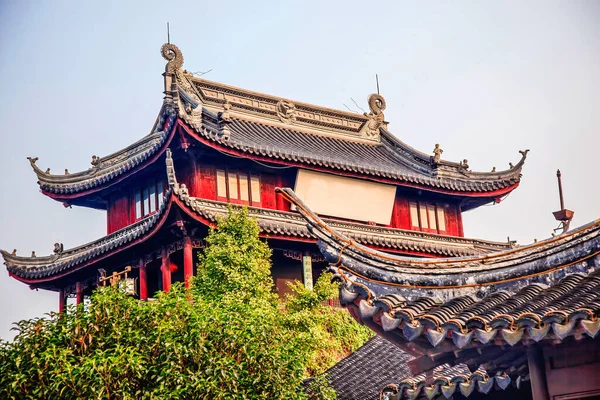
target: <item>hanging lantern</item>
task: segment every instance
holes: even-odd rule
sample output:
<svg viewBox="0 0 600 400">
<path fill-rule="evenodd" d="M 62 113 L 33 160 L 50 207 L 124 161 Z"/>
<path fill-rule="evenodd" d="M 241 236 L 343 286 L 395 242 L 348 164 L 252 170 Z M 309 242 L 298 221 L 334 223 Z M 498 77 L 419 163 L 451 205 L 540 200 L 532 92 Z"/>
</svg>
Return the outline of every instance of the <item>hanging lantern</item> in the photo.
<svg viewBox="0 0 600 400">
<path fill-rule="evenodd" d="M 171 273 L 175 273 L 178 269 L 178 267 L 175 263 L 171 262 L 170 265 L 170 271 Z"/>
</svg>

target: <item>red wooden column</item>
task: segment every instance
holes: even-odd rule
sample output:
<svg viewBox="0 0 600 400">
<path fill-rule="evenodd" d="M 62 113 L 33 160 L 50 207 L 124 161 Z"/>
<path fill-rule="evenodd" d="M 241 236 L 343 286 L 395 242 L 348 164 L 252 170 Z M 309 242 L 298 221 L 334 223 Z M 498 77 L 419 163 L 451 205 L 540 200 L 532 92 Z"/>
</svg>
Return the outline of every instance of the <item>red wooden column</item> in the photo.
<svg viewBox="0 0 600 400">
<path fill-rule="evenodd" d="M 59 292 L 59 313 L 63 313 L 65 311 L 66 303 L 66 296 L 65 289 L 60 289 Z"/>
<path fill-rule="evenodd" d="M 184 237 L 183 252 L 184 274 L 184 278 L 185 288 L 189 288 L 191 279 L 193 275 L 193 259 L 192 242 L 190 237 Z"/>
<path fill-rule="evenodd" d="M 542 346 L 537 345 L 532 345 L 527 350 L 528 365 L 529 369 L 532 390 L 533 400 L 549 400 L 550 398 L 548 390 L 545 367 L 545 363 Z"/>
<path fill-rule="evenodd" d="M 76 282 L 76 304 L 78 305 L 82 303 L 83 301 L 83 284 L 80 282 Z"/>
<path fill-rule="evenodd" d="M 162 277 L 162 281 L 163 291 L 168 292 L 170 289 L 171 281 L 170 259 L 167 248 L 163 248 L 162 253 L 162 263 L 161 267 Z"/>
<path fill-rule="evenodd" d="M 139 264 L 139 294 L 140 300 L 147 300 L 148 295 L 147 286 L 147 268 L 144 259 L 140 259 Z"/>
</svg>

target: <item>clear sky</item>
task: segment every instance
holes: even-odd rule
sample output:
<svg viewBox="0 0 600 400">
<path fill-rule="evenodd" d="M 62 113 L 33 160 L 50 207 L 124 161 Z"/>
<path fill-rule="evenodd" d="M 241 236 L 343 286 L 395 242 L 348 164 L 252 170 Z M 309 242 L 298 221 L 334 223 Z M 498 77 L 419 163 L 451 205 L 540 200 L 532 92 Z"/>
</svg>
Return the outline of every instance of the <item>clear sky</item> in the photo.
<svg viewBox="0 0 600 400">
<path fill-rule="evenodd" d="M 515 239 L 524 244 L 548 237 L 557 225 L 550 213 L 559 208 L 555 172 L 562 169 L 567 208 L 575 210 L 574 227 L 600 217 L 600 187 L 598 179 L 600 143 L 600 1 L 430 1 L 426 2 L 376 1 L 184 1 L 43 1 L 1 0 L 0 5 L 0 76 L 4 77 L 0 98 L 1 143 L 0 148 L 0 248 L 41 255 L 50 254 L 56 241 L 69 248 L 103 236 L 107 230 L 105 212 L 78 208 L 68 209 L 41 194 L 26 156 L 38 156 L 38 166 L 60 173 L 66 168 L 73 172 L 88 169 L 92 154 L 103 156 L 122 148 L 148 133 L 161 106 L 164 64 L 158 49 L 166 40 L 166 21 L 171 22 L 171 41 L 180 47 L 185 57 L 184 67 L 193 72 L 211 70 L 206 79 L 334 108 L 358 110 L 351 98 L 367 110 L 366 97 L 375 91 L 375 73 L 379 74 L 381 91 L 387 102 L 385 114 L 390 130 L 403 141 L 427 154 L 440 142 L 446 160 L 468 159 L 472 170 L 504 169 L 519 160 L 518 150 L 531 148 L 520 187 L 501 204 L 470 211 L 464 215 L 465 236 L 497 240 Z M 11 338 L 11 322 L 57 310 L 57 293 L 36 292 L 10 278 L 3 267 L 0 273 L 0 338 Z"/>
</svg>

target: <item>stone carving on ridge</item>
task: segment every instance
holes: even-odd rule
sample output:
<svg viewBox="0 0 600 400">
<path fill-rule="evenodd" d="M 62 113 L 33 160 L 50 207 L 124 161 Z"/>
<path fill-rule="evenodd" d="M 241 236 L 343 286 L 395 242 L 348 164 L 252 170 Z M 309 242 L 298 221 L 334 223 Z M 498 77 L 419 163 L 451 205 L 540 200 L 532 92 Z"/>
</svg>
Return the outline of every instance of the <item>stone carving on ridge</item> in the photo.
<svg viewBox="0 0 600 400">
<path fill-rule="evenodd" d="M 433 161 L 434 165 L 436 165 L 440 163 L 441 157 L 442 152 L 443 154 L 443 149 L 441 149 L 440 145 L 436 143 L 433 152 L 434 156 L 433 157 Z"/>
<path fill-rule="evenodd" d="M 383 111 L 386 109 L 386 104 L 385 100 L 381 95 L 377 94 L 373 94 L 368 97 L 368 102 L 370 110 L 370 113 L 363 113 L 368 119 L 363 130 L 363 136 L 369 139 L 373 139 L 378 140 L 380 134 L 379 129 L 385 124 Z"/>
<path fill-rule="evenodd" d="M 277 114 L 280 120 L 285 123 L 292 123 L 296 122 L 297 115 L 297 111 L 294 103 L 284 100 L 280 100 L 277 104 L 276 108 L 277 110 Z"/>
<path fill-rule="evenodd" d="M 174 73 L 180 69 L 183 65 L 184 59 L 182 53 L 179 48 L 175 45 L 170 43 L 165 43 L 161 48 L 161 53 L 162 57 L 168 61 L 166 68 L 166 73 Z"/>
</svg>

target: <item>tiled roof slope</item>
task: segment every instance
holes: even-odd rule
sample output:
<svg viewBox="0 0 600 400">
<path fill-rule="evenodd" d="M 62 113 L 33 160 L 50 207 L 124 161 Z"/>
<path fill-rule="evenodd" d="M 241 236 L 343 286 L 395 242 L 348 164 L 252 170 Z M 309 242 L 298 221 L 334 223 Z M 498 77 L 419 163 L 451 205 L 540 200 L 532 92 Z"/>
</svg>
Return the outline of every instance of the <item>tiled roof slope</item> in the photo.
<svg viewBox="0 0 600 400">
<path fill-rule="evenodd" d="M 338 400 L 379 400 L 382 389 L 388 384 L 411 376 L 410 370 L 407 363 L 414 358 L 383 338 L 376 336 L 365 343 L 362 347 L 343 359 L 326 372 L 330 384 L 336 391 Z"/>
<path fill-rule="evenodd" d="M 327 261 L 333 264 L 332 270 L 341 281 L 340 301 L 353 309 L 362 320 L 375 322 L 385 331 L 394 331 L 406 341 L 415 341 L 423 335 L 434 348 L 446 341 L 461 349 L 475 341 L 484 345 L 498 339 L 512 347 L 526 337 L 536 342 L 545 339 L 563 340 L 578 328 L 593 339 L 600 329 L 600 220 L 559 236 L 524 247 L 478 256 L 426 260 L 392 255 L 371 250 L 355 242 L 322 220 L 306 207 L 288 188 L 282 194 L 296 205 L 308 223 L 309 230 L 319 238 L 318 245 Z"/>
<path fill-rule="evenodd" d="M 107 236 L 73 249 L 62 250 L 51 256 L 25 257 L 0 250 L 8 271 L 16 277 L 28 280 L 44 279 L 70 270 L 82 264 L 93 260 L 143 237 L 161 221 L 165 211 L 174 197 L 180 207 L 193 217 L 201 217 L 204 222 L 215 223 L 218 217 L 227 215 L 227 203 L 190 197 L 185 189 L 178 187 L 170 149 L 166 149 L 167 176 L 170 189 L 158 213 L 152 215 Z M 465 255 L 484 254 L 506 248 L 507 244 L 473 239 L 446 236 L 345 222 L 329 220 L 331 224 L 357 241 L 364 244 L 402 251 L 443 255 Z M 283 236 L 315 239 L 307 228 L 304 220 L 298 213 L 249 207 L 250 215 L 256 218 L 261 229 L 261 235 L 265 237 Z"/>
<path fill-rule="evenodd" d="M 205 121 L 203 128 L 196 130 L 199 135 L 221 146 L 254 156 L 262 157 L 276 161 L 286 161 L 308 166 L 332 169 L 394 181 L 403 184 L 427 187 L 437 190 L 458 192 L 462 194 L 494 192 L 511 187 L 519 183 L 521 177 L 520 173 L 526 157 L 526 152 L 522 155 L 521 160 L 509 170 L 492 173 L 477 173 L 456 167 L 444 169 L 433 164 L 429 156 L 419 154 L 394 138 L 390 133 L 382 132 L 382 143 L 368 144 L 339 137 L 304 133 L 292 127 L 276 126 L 262 122 L 233 118 L 228 126 L 229 135 L 223 137 L 218 127 Z M 207 121 L 210 114 L 205 111 L 204 116 Z"/>
<path fill-rule="evenodd" d="M 98 258 L 147 235 L 162 219 L 170 203 L 169 200 L 172 194 L 169 190 L 157 213 L 144 218 L 137 222 L 97 240 L 71 249 L 63 250 L 55 244 L 56 250 L 55 254 L 48 256 L 32 257 L 20 256 L 16 254 L 16 250 L 11 253 L 0 249 L 2 257 L 9 273 L 17 277 L 29 280 L 44 279 L 71 270 L 84 263 Z"/>
<path fill-rule="evenodd" d="M 59 194 L 72 194 L 95 188 L 113 181 L 134 168 L 138 167 L 165 147 L 176 123 L 176 114 L 173 108 L 163 107 L 156 124 L 152 132 L 135 143 L 124 149 L 110 155 L 93 159 L 91 168 L 85 171 L 60 175 L 49 173 L 49 169 L 44 171 L 36 165 L 37 158 L 28 158 L 37 176 L 40 187 L 43 191 Z"/>
<path fill-rule="evenodd" d="M 374 226 L 358 223 L 344 222 L 327 219 L 328 223 L 335 227 L 359 243 L 400 251 L 414 252 L 447 256 L 454 256 L 483 254 L 508 248 L 508 244 L 481 240 L 431 234 L 421 232 Z M 264 236 L 278 235 L 312 239 L 317 238 L 307 229 L 304 219 L 297 213 L 251 207 L 249 208 L 250 215 L 256 219 Z M 202 199 L 179 193 L 179 197 L 191 211 L 212 222 L 216 222 L 218 216 L 226 216 L 228 203 Z"/>
<path fill-rule="evenodd" d="M 475 392 L 488 393 L 495 388 L 505 390 L 513 380 L 507 374 L 501 373 L 490 377 L 482 367 L 472 374 L 466 365 L 462 364 L 451 366 L 446 364 L 436 368 L 432 374 L 432 382 L 428 384 L 424 374 L 412 376 L 408 363 L 415 358 L 380 336 L 375 336 L 370 339 L 360 348 L 339 362 L 326 372 L 330 386 L 336 390 L 338 400 L 377 400 L 389 398 L 395 398 L 390 395 L 400 392 L 402 398 L 414 399 L 419 398 L 449 398 L 453 395 L 459 394 L 466 397 Z"/>
<path fill-rule="evenodd" d="M 183 57 L 177 46 L 166 44 L 161 52 L 168 61 L 165 76 L 165 99 L 159 119 L 151 134 L 128 147 L 111 155 L 94 159 L 92 168 L 81 172 L 59 175 L 44 171 L 35 165 L 38 158 L 29 158 L 43 192 L 58 199 L 81 196 L 93 189 L 97 190 L 111 185 L 125 174 L 144 164 L 166 148 L 172 129 L 178 121 L 188 128 L 187 132 L 219 149 L 238 152 L 244 156 L 314 168 L 323 168 L 409 186 L 415 186 L 465 196 L 486 196 L 493 198 L 507 194 L 518 185 L 527 152 L 523 150 L 521 160 L 506 170 L 489 172 L 472 172 L 466 162 L 457 163 L 441 160 L 439 151 L 435 157 L 418 151 L 400 141 L 390 133 L 384 119 L 385 101 L 381 95 L 371 95 L 368 101 L 370 112 L 363 115 L 317 106 L 259 93 L 197 78 L 182 69 Z"/>
</svg>

